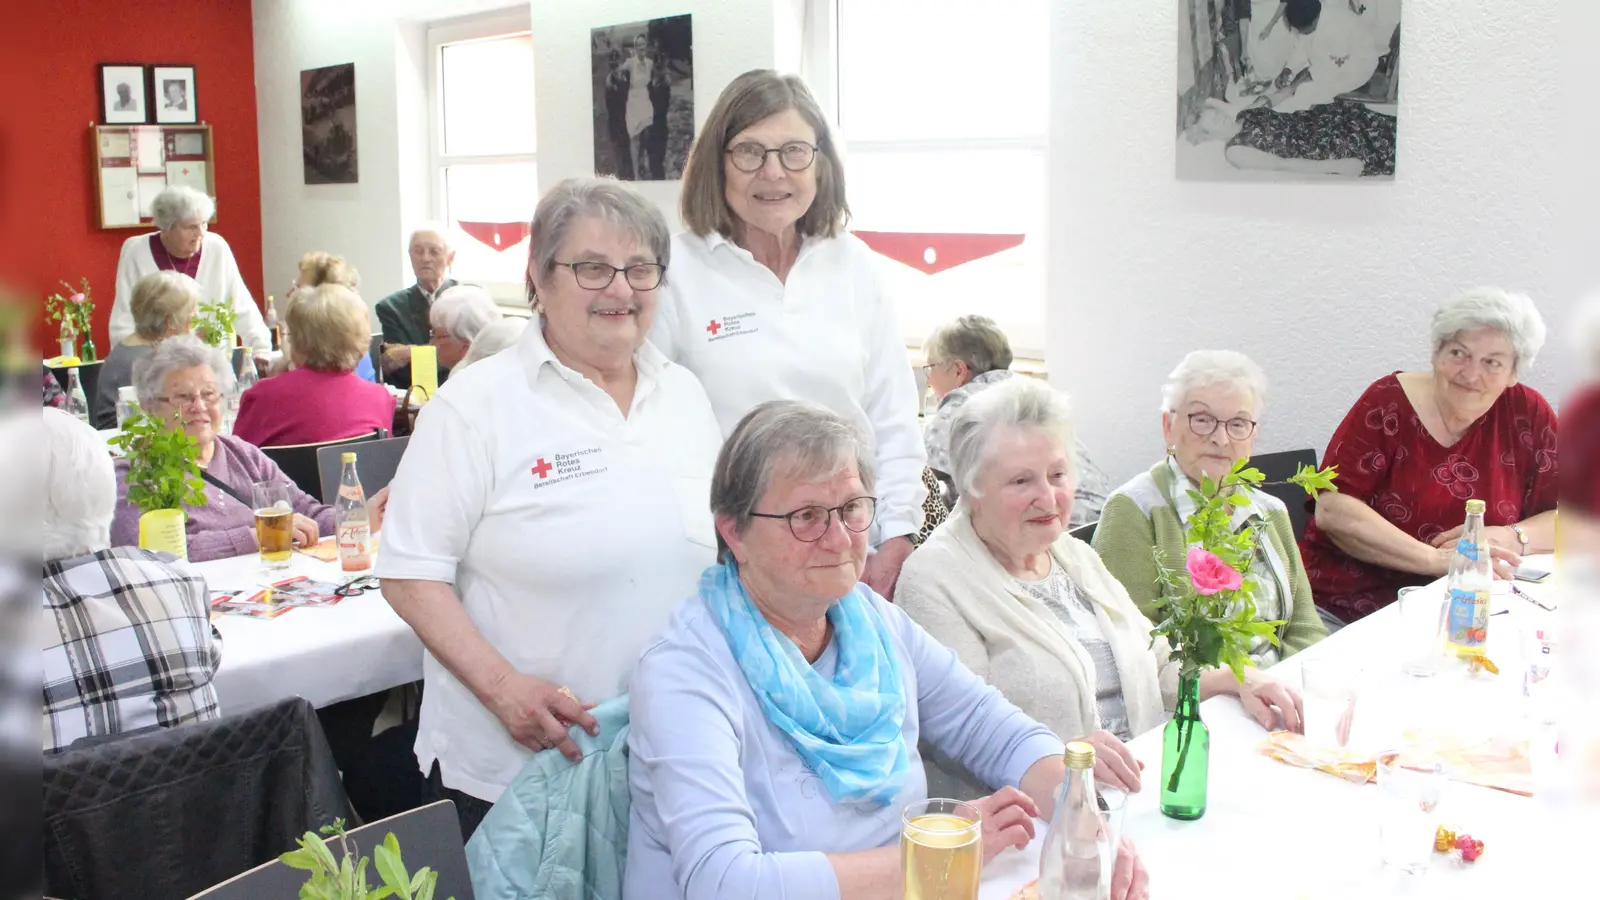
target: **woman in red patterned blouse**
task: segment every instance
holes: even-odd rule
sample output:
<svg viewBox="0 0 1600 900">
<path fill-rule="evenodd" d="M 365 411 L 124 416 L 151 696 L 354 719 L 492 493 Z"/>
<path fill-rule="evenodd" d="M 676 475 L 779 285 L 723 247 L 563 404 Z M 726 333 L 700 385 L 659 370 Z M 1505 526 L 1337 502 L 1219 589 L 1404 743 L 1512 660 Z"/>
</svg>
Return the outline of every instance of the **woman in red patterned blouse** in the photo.
<svg viewBox="0 0 1600 900">
<path fill-rule="evenodd" d="M 1425 583 L 1445 575 L 1469 497 L 1485 500 L 1487 533 L 1498 574 L 1505 577 L 1523 554 L 1553 551 L 1557 492 L 1557 420 L 1549 404 L 1538 392 L 1517 382 L 1528 372 L 1545 338 L 1545 325 L 1529 298 L 1482 287 L 1441 305 L 1432 322 L 1432 371 L 1392 373 L 1371 384 L 1331 437 L 1323 464 L 1338 466 L 1337 492 L 1320 496 L 1300 547 L 1318 608 L 1348 623 L 1393 602 L 1400 587 Z"/>
</svg>

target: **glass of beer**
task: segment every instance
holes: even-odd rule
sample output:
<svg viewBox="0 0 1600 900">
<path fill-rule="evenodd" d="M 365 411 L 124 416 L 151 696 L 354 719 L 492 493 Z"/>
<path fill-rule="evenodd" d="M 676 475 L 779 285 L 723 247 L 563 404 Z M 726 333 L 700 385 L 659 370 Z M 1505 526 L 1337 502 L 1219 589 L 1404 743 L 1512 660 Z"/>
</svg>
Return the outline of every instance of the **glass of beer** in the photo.
<svg viewBox="0 0 1600 900">
<path fill-rule="evenodd" d="M 903 815 L 901 843 L 905 890 L 905 900 L 976 900 L 979 894 L 979 882 L 982 868 L 981 815 L 977 808 L 968 803 L 950 799 L 928 799 L 907 805 Z"/>
<path fill-rule="evenodd" d="M 279 569 L 288 567 L 293 549 L 293 511 L 288 484 L 269 482 L 256 482 L 252 489 L 256 528 L 261 560 L 266 569 Z"/>
</svg>

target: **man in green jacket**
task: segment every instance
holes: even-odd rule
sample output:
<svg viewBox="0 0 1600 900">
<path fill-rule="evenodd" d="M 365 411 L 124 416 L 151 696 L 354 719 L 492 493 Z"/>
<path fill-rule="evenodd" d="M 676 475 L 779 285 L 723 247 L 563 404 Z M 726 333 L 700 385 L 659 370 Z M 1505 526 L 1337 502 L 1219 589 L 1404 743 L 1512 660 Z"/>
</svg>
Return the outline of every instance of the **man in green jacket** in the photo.
<svg viewBox="0 0 1600 900">
<path fill-rule="evenodd" d="M 416 283 L 379 301 L 376 307 L 385 346 L 383 354 L 383 378 L 389 384 L 402 388 L 410 387 L 410 370 L 411 346 L 431 343 L 430 310 L 433 300 L 440 292 L 457 283 L 446 277 L 455 255 L 444 228 L 419 228 L 410 236 L 408 252 Z M 448 370 L 441 367 L 438 378 L 441 383 L 447 375 Z"/>
</svg>

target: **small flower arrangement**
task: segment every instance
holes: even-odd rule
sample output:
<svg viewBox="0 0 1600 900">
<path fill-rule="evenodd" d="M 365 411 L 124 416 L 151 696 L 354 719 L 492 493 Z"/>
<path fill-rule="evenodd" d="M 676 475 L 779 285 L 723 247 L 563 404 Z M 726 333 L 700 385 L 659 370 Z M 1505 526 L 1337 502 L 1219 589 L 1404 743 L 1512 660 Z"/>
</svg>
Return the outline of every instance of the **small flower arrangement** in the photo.
<svg viewBox="0 0 1600 900">
<path fill-rule="evenodd" d="M 336 837 L 343 856 L 336 860 L 326 841 L 310 831 L 297 841 L 300 849 L 281 854 L 279 860 L 285 865 L 312 873 L 300 890 L 299 897 L 317 900 L 379 900 L 386 897 L 397 897 L 406 900 L 433 900 L 437 887 L 438 873 L 425 866 L 412 875 L 404 866 L 397 837 L 390 831 L 382 843 L 375 846 L 373 858 L 359 855 L 359 848 L 347 833 L 344 820 L 340 819 L 320 829 L 322 834 Z M 368 862 L 372 863 L 383 883 L 381 887 L 369 888 L 367 878 Z"/>
<path fill-rule="evenodd" d="M 200 475 L 197 444 L 178 424 L 165 422 L 139 412 L 131 417 L 122 425 L 121 432 L 107 442 L 121 451 L 130 462 L 125 479 L 128 500 L 143 513 L 189 506 L 205 506 L 204 483 Z"/>
<path fill-rule="evenodd" d="M 53 322 L 67 321 L 78 335 L 86 335 L 90 333 L 91 322 L 94 306 L 91 295 L 91 288 L 87 278 L 82 278 L 80 290 L 76 290 L 64 280 L 59 283 L 67 290 L 66 294 L 57 293 L 46 297 L 46 306 L 47 320 Z"/>
<path fill-rule="evenodd" d="M 225 351 L 232 349 L 230 345 L 236 322 L 236 313 L 231 300 L 214 300 L 199 303 L 194 319 L 194 331 L 197 337 L 205 343 Z"/>
</svg>

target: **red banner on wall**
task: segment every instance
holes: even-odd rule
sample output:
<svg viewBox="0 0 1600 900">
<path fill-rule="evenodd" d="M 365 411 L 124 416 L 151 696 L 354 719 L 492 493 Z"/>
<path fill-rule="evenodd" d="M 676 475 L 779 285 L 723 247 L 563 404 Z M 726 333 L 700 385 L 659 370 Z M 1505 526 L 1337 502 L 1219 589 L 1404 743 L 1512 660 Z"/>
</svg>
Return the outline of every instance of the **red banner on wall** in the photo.
<svg viewBox="0 0 1600 900">
<path fill-rule="evenodd" d="M 529 223 L 525 221 L 502 223 L 470 222 L 458 221 L 457 225 L 466 233 L 474 239 L 495 251 L 503 251 L 518 244 L 528 237 L 530 232 Z"/>
<path fill-rule="evenodd" d="M 1021 234 L 926 233 L 855 231 L 854 234 L 876 252 L 930 275 L 1022 245 L 1026 235 Z"/>
</svg>

